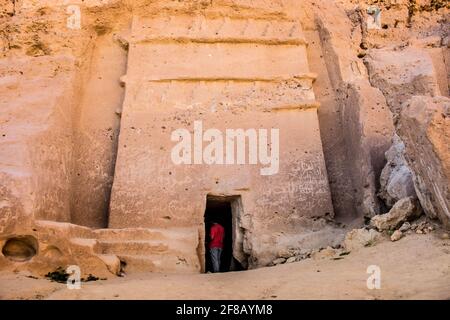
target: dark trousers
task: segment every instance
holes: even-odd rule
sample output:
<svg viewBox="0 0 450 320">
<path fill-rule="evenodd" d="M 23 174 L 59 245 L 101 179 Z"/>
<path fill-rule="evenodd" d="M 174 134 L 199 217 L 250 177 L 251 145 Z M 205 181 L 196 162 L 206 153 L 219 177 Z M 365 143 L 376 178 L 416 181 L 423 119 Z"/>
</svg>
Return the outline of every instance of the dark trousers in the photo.
<svg viewBox="0 0 450 320">
<path fill-rule="evenodd" d="M 220 269 L 222 248 L 210 248 L 210 252 L 211 260 L 213 268 L 213 273 L 221 272 L 220 271 Z"/>
</svg>

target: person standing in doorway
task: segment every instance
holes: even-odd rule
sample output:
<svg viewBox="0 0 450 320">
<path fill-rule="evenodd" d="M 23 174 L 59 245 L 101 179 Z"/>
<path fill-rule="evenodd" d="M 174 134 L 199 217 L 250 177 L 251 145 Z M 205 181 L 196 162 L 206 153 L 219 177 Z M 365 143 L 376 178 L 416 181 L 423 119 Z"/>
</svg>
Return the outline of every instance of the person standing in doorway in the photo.
<svg viewBox="0 0 450 320">
<path fill-rule="evenodd" d="M 221 255 L 223 248 L 224 233 L 225 231 L 223 226 L 216 222 L 213 222 L 210 231 L 210 242 L 209 247 L 211 258 L 213 269 L 213 273 L 221 272 L 220 271 L 221 259 Z"/>
</svg>

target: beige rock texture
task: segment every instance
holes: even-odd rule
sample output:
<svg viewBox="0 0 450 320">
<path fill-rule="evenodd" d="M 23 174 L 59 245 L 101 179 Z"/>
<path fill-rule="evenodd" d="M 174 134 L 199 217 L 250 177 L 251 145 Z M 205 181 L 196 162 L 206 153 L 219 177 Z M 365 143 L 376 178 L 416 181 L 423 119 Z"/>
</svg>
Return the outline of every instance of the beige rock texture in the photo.
<svg viewBox="0 0 450 320">
<path fill-rule="evenodd" d="M 380 178 L 380 190 L 378 194 L 384 201 L 387 206 L 392 207 L 401 199 L 409 197 L 416 197 L 413 178 L 411 170 L 407 164 L 404 156 L 405 146 L 398 135 L 396 134 L 393 139 L 393 144 L 390 149 L 386 153 L 386 157 L 387 163 L 382 172 Z"/>
<path fill-rule="evenodd" d="M 368 71 L 370 83 L 382 91 L 392 112 L 397 133 L 404 143 L 406 138 L 406 127 L 399 122 L 404 122 L 402 113 L 405 107 L 417 99 L 424 99 L 435 98 L 438 104 L 442 104 L 449 95 L 449 86 L 450 70 L 448 60 L 449 49 L 448 44 L 448 21 L 439 14 L 447 11 L 449 7 L 448 3 L 437 1 L 399 1 L 395 3 L 387 2 L 379 5 L 382 11 L 384 27 L 379 30 L 363 30 L 363 41 L 360 47 L 365 49 L 361 54 Z M 416 176 L 427 175 L 427 171 L 440 171 L 439 167 L 448 165 L 448 160 L 444 157 L 431 164 L 424 159 L 428 152 L 422 154 L 416 153 L 408 155 L 413 149 L 409 149 L 406 153 L 407 163 L 413 174 L 416 192 L 422 205 L 430 216 L 440 218 L 446 225 L 448 219 L 442 212 L 438 214 L 436 209 L 432 207 L 430 198 L 433 193 L 443 194 L 448 188 L 448 180 L 438 187 L 430 183 L 425 187 Z M 382 188 L 379 195 L 385 200 L 388 207 L 393 205 L 395 199 L 391 199 L 384 186 L 388 179 L 386 175 L 391 171 L 387 169 L 381 179 Z M 400 166 L 402 173 L 397 175 L 398 179 L 407 179 L 408 174 L 405 168 Z M 420 149 L 425 146 L 420 142 L 416 141 L 409 144 L 409 148 L 416 147 Z M 410 126 L 411 134 L 418 132 L 417 127 Z M 446 126 L 442 126 L 441 131 L 445 137 Z M 417 113 L 411 118 L 420 118 Z M 436 162 L 440 163 L 434 170 Z M 420 167 L 413 164 L 422 163 Z M 442 154 L 448 154 L 448 149 Z M 444 198 L 443 202 L 449 201 Z"/>
<path fill-rule="evenodd" d="M 413 173 L 415 186 L 417 195 L 424 210 L 427 215 L 433 218 L 438 218 L 448 226 L 450 222 L 450 194 L 449 190 L 450 180 L 450 154 L 449 150 L 450 142 L 450 121 L 449 117 L 450 101 L 447 97 L 422 97 L 416 96 L 406 103 L 401 115 L 399 132 L 400 136 L 405 143 L 406 149 L 405 153 L 407 161 Z"/>
<path fill-rule="evenodd" d="M 0 264 L 3 269 L 11 271 L 27 271 L 36 276 L 43 276 L 48 273 L 54 271 L 59 267 L 66 268 L 66 266 L 75 265 L 79 266 L 82 276 L 86 276 L 90 274 L 94 274 L 98 277 L 109 277 L 120 273 L 120 264 L 114 263 L 113 259 L 105 260 L 108 258 L 100 254 L 96 254 L 94 251 L 97 244 L 95 240 L 88 239 L 92 233 L 91 229 L 66 223 L 61 223 L 42 221 L 35 221 L 32 227 L 32 233 L 25 228 L 22 232 L 20 227 L 16 229 L 17 234 L 9 234 L 6 239 L 3 235 L 0 239 L 0 244 L 2 248 L 2 254 L 0 257 Z"/>
<path fill-rule="evenodd" d="M 312 88 L 313 79 L 308 66 L 305 42 L 300 24 L 287 18 L 270 19 L 255 21 L 249 16 L 224 11 L 225 18 L 198 17 L 193 14 L 172 16 L 168 25 L 166 16 L 134 16 L 131 30 L 127 72 L 123 79 L 126 87 L 116 168 L 110 208 L 109 228 L 138 227 L 198 226 L 202 231 L 207 196 L 235 199 L 236 207 L 233 216 L 235 228 L 234 248 L 248 257 L 246 262 L 239 256 L 240 263 L 252 267 L 267 265 L 274 258 L 279 246 L 277 233 L 292 234 L 293 240 L 302 231 L 308 218 L 334 216 L 321 142 L 315 97 Z M 212 128 L 225 136 L 227 130 L 262 128 L 279 128 L 280 168 L 272 175 L 263 174 L 260 166 L 247 163 L 224 163 L 224 159 L 217 159 L 205 164 L 205 154 L 198 157 L 194 149 L 189 156 L 189 164 L 175 164 L 171 153 L 174 143 L 170 134 L 180 129 L 192 131 L 196 126 L 205 131 Z M 228 140 L 220 145 L 224 157 L 229 157 Z M 286 4 L 281 13 L 294 12 L 296 6 Z M 188 146 L 195 149 L 197 136 L 193 136 Z M 207 146 L 205 138 L 199 137 L 204 140 L 201 150 Z M 248 145 L 254 141 L 248 137 Z"/>
<path fill-rule="evenodd" d="M 371 83 L 382 90 L 387 99 L 388 104 L 392 107 L 392 111 L 397 115 L 400 113 L 403 103 L 413 96 L 417 95 L 430 96 L 440 96 L 440 91 L 432 59 L 426 50 L 411 47 L 405 48 L 392 48 L 374 49 L 370 50 L 366 58 L 367 66 L 369 71 Z"/>
<path fill-rule="evenodd" d="M 399 241 L 401 238 L 402 240 L 403 234 L 400 230 L 396 230 L 391 236 L 391 241 L 396 242 L 394 241 Z"/>
<path fill-rule="evenodd" d="M 177 1 L 155 0 L 94 0 L 76 1 L 24 0 L 0 0 L 0 267 L 5 272 L 27 272 L 39 277 L 60 267 L 79 264 L 83 274 L 110 278 L 123 273 L 161 272 L 191 274 L 205 272 L 205 210 L 209 200 L 231 203 L 232 256 L 242 267 L 251 269 L 270 265 L 282 255 L 283 263 L 302 252 L 343 245 L 348 250 L 360 250 L 384 239 L 376 230 L 363 228 L 364 218 L 387 219 L 390 230 L 422 206 L 428 217 L 437 218 L 449 228 L 449 151 L 448 116 L 450 72 L 449 30 L 448 26 L 449 4 L 443 1 L 283 0 L 195 0 Z M 170 155 L 176 141 L 171 133 L 182 128 L 194 136 L 201 123 L 203 131 L 216 128 L 215 134 L 225 136 L 227 129 L 260 130 L 280 129 L 279 168 L 275 175 L 261 175 L 261 169 L 270 165 L 250 163 L 248 155 L 242 164 L 209 164 L 193 150 L 191 165 L 176 165 Z M 377 5 L 382 12 L 381 28 L 369 28 L 367 5 Z M 349 226 L 358 228 L 344 238 Z M 260 144 L 272 147 L 270 139 Z M 202 142 L 203 151 L 211 140 Z"/>
<path fill-rule="evenodd" d="M 369 247 L 374 245 L 384 240 L 382 234 L 373 229 L 361 228 L 363 229 L 355 229 L 349 232 L 344 239 L 343 246 L 346 250 L 351 251 L 359 250 L 365 247 Z"/>
<path fill-rule="evenodd" d="M 37 220 L 33 223 L 31 231 L 27 228 L 16 228 L 14 233 L 9 233 L 0 237 L 0 244 L 2 251 L 0 258 L 0 265 L 2 269 L 13 271 L 27 271 L 37 276 L 43 276 L 59 267 L 65 268 L 74 264 L 80 268 L 82 276 L 94 275 L 98 277 L 110 277 L 124 273 L 156 272 L 177 273 L 197 273 L 200 269 L 199 258 L 197 254 L 198 240 L 197 229 L 175 228 L 169 231 L 158 229 L 131 228 L 123 229 L 93 229 L 72 224 L 41 220 Z"/>
<path fill-rule="evenodd" d="M 347 97 L 343 105 L 342 114 L 343 119 L 345 140 L 347 148 L 348 160 L 351 164 L 351 168 L 359 168 L 352 171 L 352 184 L 355 191 L 353 200 L 358 213 L 366 217 L 371 217 L 381 212 L 381 205 L 377 193 L 379 186 L 379 178 L 385 163 L 385 159 L 384 154 L 391 144 L 390 137 L 394 131 L 392 120 L 392 115 L 387 106 L 384 98 L 380 91 L 372 87 L 366 82 L 349 84 L 346 93 Z"/>
<path fill-rule="evenodd" d="M 392 208 L 388 213 L 381 215 L 374 216 L 371 220 L 371 225 L 377 228 L 379 231 L 394 230 L 399 227 L 405 222 L 409 220 L 413 220 L 418 218 L 422 214 L 422 209 L 417 199 L 410 197 L 399 200 Z"/>
<path fill-rule="evenodd" d="M 1 81 L 2 141 L 2 148 L 0 156 L 2 167 L 2 207 L 9 208 L 11 214 L 18 214 L 50 220 L 70 221 L 70 172 L 66 169 L 70 166 L 71 156 L 71 132 L 66 130 L 70 125 L 72 102 L 75 61 L 67 56 L 44 56 L 33 58 L 28 57 L 1 59 L 0 66 L 2 76 Z M 8 228 L 9 218 L 6 218 L 2 228 Z"/>
<path fill-rule="evenodd" d="M 309 259 L 298 262 L 243 272 L 186 275 L 174 274 L 160 276 L 153 274 L 137 274 L 111 279 L 82 283 L 82 290 L 67 290 L 66 285 L 48 281 L 43 279 L 33 279 L 22 273 L 0 273 L 0 299 L 87 300 L 92 299 L 125 300 L 130 299 L 183 300 L 187 299 L 198 300 L 209 300 L 212 292 L 217 292 L 217 300 L 245 300 L 249 299 L 275 300 L 314 299 L 325 300 L 332 299 L 347 300 L 351 299 L 368 300 L 434 300 L 438 299 L 447 300 L 450 296 L 450 276 L 447 271 L 450 260 L 448 249 L 449 240 L 442 241 L 433 234 L 419 235 L 413 234 L 397 242 L 385 241 L 377 245 L 353 252 L 339 260 L 331 259 Z M 366 285 L 368 260 L 372 264 L 382 266 L 382 285 L 380 290 L 369 290 Z"/>
<path fill-rule="evenodd" d="M 362 38 L 361 30 L 349 23 L 349 13 L 347 9 L 340 6 L 336 3 L 323 1 L 311 3 L 314 14 L 315 29 L 317 27 L 325 71 L 319 72 L 317 91 L 318 100 L 323 104 L 319 110 L 319 118 L 324 146 L 324 152 L 328 170 L 331 190 L 336 217 L 348 218 L 366 216 L 370 217 L 381 212 L 380 205 L 376 192 L 379 183 L 378 178 L 385 164 L 384 153 L 389 149 L 394 131 L 392 120 L 392 115 L 380 90 L 371 86 L 368 80 L 366 67 L 356 53 L 359 49 Z"/>
</svg>

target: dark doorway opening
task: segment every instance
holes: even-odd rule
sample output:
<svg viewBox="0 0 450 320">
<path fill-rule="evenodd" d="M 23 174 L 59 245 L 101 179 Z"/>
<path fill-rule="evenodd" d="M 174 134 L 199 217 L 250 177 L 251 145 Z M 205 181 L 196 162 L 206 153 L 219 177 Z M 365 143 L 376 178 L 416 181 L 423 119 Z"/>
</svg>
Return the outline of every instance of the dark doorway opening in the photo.
<svg viewBox="0 0 450 320">
<path fill-rule="evenodd" d="M 235 238 L 236 230 L 234 230 L 235 223 L 233 223 L 233 219 L 236 219 L 236 211 L 233 215 L 233 210 L 235 210 L 237 198 L 235 197 L 226 197 L 208 196 L 207 201 L 204 219 L 205 219 L 205 272 L 211 272 L 213 271 L 209 249 L 210 237 L 210 231 L 214 221 L 223 226 L 225 230 L 224 243 L 221 259 L 220 272 L 238 271 L 245 269 L 233 256 L 233 246 Z"/>
</svg>

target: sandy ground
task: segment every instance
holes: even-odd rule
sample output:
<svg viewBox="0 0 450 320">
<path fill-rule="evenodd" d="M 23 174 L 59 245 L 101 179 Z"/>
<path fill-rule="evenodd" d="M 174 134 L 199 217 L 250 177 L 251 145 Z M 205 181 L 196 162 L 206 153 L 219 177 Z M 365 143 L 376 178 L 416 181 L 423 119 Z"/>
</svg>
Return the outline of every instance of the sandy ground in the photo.
<svg viewBox="0 0 450 320">
<path fill-rule="evenodd" d="M 328 258 L 318 260 L 310 259 L 295 263 L 274 267 L 242 272 L 218 274 L 177 275 L 149 274 L 129 275 L 125 277 L 87 283 L 83 283 L 81 290 L 68 290 L 65 285 L 56 283 L 43 279 L 32 279 L 20 274 L 0 274 L 0 299 L 7 299 L 201 299 L 382 299 L 450 299 L 450 241 L 440 239 L 438 232 L 427 235 L 410 235 L 394 243 L 386 241 L 375 246 L 352 252 L 341 260 L 332 260 Z M 381 269 L 381 290 L 369 290 L 365 284 L 369 276 L 366 272 L 369 265 L 378 265 Z"/>
</svg>

